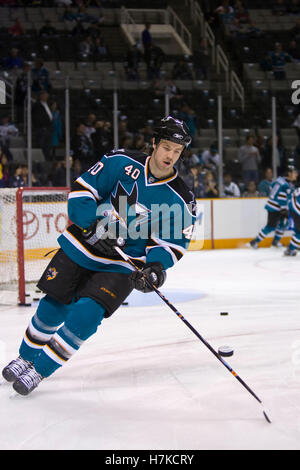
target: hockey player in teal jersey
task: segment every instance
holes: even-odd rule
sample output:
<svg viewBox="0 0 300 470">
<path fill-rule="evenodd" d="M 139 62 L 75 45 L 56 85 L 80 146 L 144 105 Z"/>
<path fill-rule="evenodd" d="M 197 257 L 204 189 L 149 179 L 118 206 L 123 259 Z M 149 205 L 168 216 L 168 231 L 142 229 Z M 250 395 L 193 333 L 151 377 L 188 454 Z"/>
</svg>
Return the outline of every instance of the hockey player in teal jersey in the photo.
<svg viewBox="0 0 300 470">
<path fill-rule="evenodd" d="M 294 184 L 298 177 L 298 173 L 296 169 L 290 166 L 287 170 L 285 176 L 278 177 L 272 184 L 269 198 L 265 206 L 268 214 L 267 224 L 261 230 L 255 239 L 251 240 L 249 243 L 250 247 L 257 248 L 259 244 L 266 236 L 275 231 L 275 234 L 272 242 L 272 246 L 280 246 L 280 241 L 286 228 L 288 216 L 288 206 L 291 195 L 294 188 Z"/>
<path fill-rule="evenodd" d="M 134 288 L 146 293 L 150 291 L 148 281 L 160 288 L 166 279 L 166 270 L 172 267 L 183 256 L 189 245 L 196 217 L 194 196 L 177 174 L 175 164 L 191 141 L 188 129 L 184 122 L 169 117 L 162 120 L 155 133 L 152 153 L 148 155 L 137 151 L 118 150 L 102 156 L 101 160 L 76 180 L 68 200 L 68 213 L 71 224 L 58 239 L 60 247 L 41 277 L 38 286 L 45 294 L 29 324 L 20 346 L 18 358 L 10 362 L 2 371 L 3 378 L 12 383 L 15 391 L 22 395 L 27 395 L 38 386 L 43 378 L 48 377 L 68 361 L 87 339 L 96 332 L 103 319 L 109 317 L 123 302 Z M 116 252 L 115 247 L 124 241 L 123 250 L 142 270 L 137 271 Z"/>
<path fill-rule="evenodd" d="M 289 202 L 289 208 L 290 214 L 294 222 L 294 233 L 288 246 L 284 253 L 285 256 L 296 256 L 298 250 L 300 250 L 300 188 L 298 188 L 293 191 L 291 198 Z"/>
</svg>

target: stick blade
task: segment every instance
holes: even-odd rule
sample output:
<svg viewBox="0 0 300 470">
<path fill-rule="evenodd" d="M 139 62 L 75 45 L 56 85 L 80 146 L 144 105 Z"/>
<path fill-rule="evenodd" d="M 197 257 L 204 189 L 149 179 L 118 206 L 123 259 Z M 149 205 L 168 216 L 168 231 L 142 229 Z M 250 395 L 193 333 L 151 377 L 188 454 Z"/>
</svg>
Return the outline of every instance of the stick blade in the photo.
<svg viewBox="0 0 300 470">
<path fill-rule="evenodd" d="M 271 424 L 272 423 L 266 412 L 263 410 L 263 414 L 267 422 Z"/>
</svg>

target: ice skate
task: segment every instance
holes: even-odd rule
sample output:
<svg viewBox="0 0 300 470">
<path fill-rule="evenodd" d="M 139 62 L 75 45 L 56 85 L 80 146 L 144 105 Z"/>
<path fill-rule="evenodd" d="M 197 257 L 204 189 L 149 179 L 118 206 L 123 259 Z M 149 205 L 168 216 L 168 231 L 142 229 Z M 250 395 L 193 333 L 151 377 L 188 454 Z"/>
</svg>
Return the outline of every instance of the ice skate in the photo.
<svg viewBox="0 0 300 470">
<path fill-rule="evenodd" d="M 283 244 L 279 241 L 273 240 L 272 243 L 272 247 L 278 248 L 283 247 Z"/>
<path fill-rule="evenodd" d="M 284 252 L 284 256 L 296 256 L 297 254 L 297 250 L 293 249 L 295 250 L 293 250 L 289 248 L 287 248 Z"/>
<path fill-rule="evenodd" d="M 13 387 L 16 392 L 21 395 L 26 396 L 34 390 L 44 378 L 39 374 L 33 366 L 32 367 L 27 369 L 13 384 Z"/>
<path fill-rule="evenodd" d="M 25 360 L 20 356 L 18 358 L 10 362 L 2 371 L 2 375 L 4 379 L 8 382 L 13 382 L 22 374 L 28 369 L 32 368 L 33 366 L 32 362 Z"/>
<path fill-rule="evenodd" d="M 258 247 L 258 241 L 257 243 L 256 239 L 251 240 L 249 243 L 248 242 L 246 246 L 253 249 L 257 249 Z"/>
</svg>

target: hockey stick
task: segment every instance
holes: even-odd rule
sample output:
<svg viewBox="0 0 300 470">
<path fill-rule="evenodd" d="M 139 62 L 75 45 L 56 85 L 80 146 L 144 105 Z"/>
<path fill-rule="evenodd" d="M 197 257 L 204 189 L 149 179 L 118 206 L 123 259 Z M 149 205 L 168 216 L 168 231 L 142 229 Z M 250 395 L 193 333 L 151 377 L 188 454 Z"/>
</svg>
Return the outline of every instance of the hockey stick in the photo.
<svg viewBox="0 0 300 470">
<path fill-rule="evenodd" d="M 145 279 L 148 284 L 156 293 L 168 306 L 185 324 L 197 337 L 214 355 L 226 368 L 241 384 L 262 406 L 263 410 L 263 414 L 268 423 L 272 423 L 263 407 L 263 403 L 260 399 L 252 390 L 239 376 L 231 367 L 215 350 L 198 332 L 169 301 L 146 277 Z M 133 267 L 138 271 L 143 271 L 137 267 L 133 261 L 122 251 L 119 247 L 115 246 L 115 249 L 123 259 L 129 263 Z"/>
</svg>

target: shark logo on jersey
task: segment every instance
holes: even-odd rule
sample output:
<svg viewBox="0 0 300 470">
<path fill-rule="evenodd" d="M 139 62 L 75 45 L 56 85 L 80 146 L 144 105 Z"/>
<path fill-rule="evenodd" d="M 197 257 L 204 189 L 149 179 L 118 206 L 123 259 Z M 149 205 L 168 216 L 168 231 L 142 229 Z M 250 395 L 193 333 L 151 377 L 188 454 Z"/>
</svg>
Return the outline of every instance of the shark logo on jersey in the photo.
<svg viewBox="0 0 300 470">
<path fill-rule="evenodd" d="M 50 267 L 47 272 L 46 275 L 46 279 L 47 281 L 52 280 L 56 277 L 58 273 L 56 269 L 54 267 Z"/>
<path fill-rule="evenodd" d="M 122 225 L 127 226 L 128 224 L 128 214 L 131 218 L 134 217 L 136 222 L 136 226 L 147 222 L 150 210 L 142 204 L 138 202 L 138 192 L 137 183 L 135 183 L 130 193 L 127 192 L 120 182 L 118 182 L 117 188 L 114 194 L 111 195 L 111 203 L 114 209 L 112 214 L 119 220 Z M 128 211 L 128 205 L 130 209 Z"/>
</svg>

